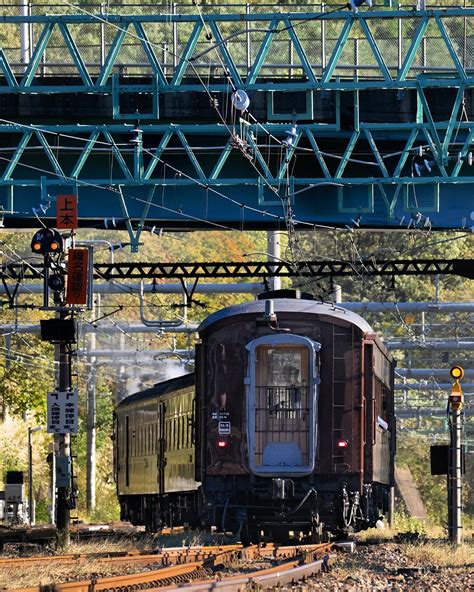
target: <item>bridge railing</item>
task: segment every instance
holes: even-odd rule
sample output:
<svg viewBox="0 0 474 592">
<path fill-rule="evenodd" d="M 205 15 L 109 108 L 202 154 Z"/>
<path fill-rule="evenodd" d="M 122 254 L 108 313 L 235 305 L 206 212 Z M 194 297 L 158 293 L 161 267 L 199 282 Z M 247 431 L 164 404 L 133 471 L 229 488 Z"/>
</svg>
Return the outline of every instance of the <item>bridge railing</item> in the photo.
<svg viewBox="0 0 474 592">
<path fill-rule="evenodd" d="M 323 86 L 340 78 L 370 85 L 370 81 L 383 81 L 400 87 L 404 81 L 415 80 L 422 74 L 435 77 L 443 75 L 466 81 L 474 75 L 474 9 L 447 9 L 436 11 L 380 10 L 360 13 L 356 16 L 346 11 L 324 12 L 334 7 L 319 6 L 320 11 L 308 12 L 308 6 L 290 5 L 291 12 L 267 13 L 259 12 L 267 5 L 251 6 L 247 5 L 229 6 L 225 14 L 197 14 L 195 6 L 172 4 L 168 13 L 150 15 L 150 4 L 132 4 L 128 15 L 113 14 L 114 5 L 92 12 L 94 8 L 71 7 L 51 4 L 32 4 L 30 16 L 18 16 L 18 7 L 0 8 L 3 16 L 0 61 L 0 75 L 7 79 L 7 86 L 15 87 L 12 76 L 23 86 L 33 86 L 36 78 L 62 76 L 82 78 L 86 86 L 100 90 L 114 73 L 127 77 L 158 77 L 160 86 L 179 90 L 188 81 L 201 76 L 210 82 L 225 81 L 227 71 L 239 86 L 255 87 L 273 80 L 307 80 L 311 86 Z M 50 14 L 62 7 L 63 14 Z M 217 5 L 208 5 L 207 10 L 216 10 Z M 307 12 L 295 12 L 304 8 Z"/>
</svg>

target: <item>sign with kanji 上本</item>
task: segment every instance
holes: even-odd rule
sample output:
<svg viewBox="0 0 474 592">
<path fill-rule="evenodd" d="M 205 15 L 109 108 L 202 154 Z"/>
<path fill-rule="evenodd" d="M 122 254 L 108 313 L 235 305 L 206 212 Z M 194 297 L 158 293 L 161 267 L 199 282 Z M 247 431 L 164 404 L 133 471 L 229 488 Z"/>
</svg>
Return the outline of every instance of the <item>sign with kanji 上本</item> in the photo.
<svg viewBox="0 0 474 592">
<path fill-rule="evenodd" d="M 73 194 L 68 195 L 57 195 L 56 200 L 56 228 L 61 229 L 75 229 L 78 225 L 78 218 L 77 197 Z"/>
<path fill-rule="evenodd" d="M 77 433 L 78 429 L 78 395 L 77 391 L 58 391 L 47 394 L 47 433 L 60 434 Z"/>
<path fill-rule="evenodd" d="M 66 300 L 66 304 L 87 304 L 89 268 L 89 253 L 88 249 L 73 248 L 68 250 L 67 275 Z"/>
</svg>

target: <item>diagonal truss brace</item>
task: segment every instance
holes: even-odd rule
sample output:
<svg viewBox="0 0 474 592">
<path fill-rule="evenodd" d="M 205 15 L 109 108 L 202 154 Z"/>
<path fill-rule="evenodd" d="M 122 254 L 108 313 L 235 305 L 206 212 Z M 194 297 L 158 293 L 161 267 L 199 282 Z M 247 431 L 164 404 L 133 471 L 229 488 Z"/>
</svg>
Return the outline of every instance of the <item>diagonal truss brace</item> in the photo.
<svg viewBox="0 0 474 592">
<path fill-rule="evenodd" d="M 357 275 L 372 276 L 434 275 L 458 275 L 474 280 L 474 259 L 438 259 L 434 260 L 420 259 L 408 260 L 378 261 L 371 258 L 360 262 L 344 261 L 301 261 L 293 263 L 289 262 L 247 262 L 149 263 L 140 262 L 126 263 L 94 263 L 95 279 L 111 280 L 138 279 L 176 279 L 274 277 L 314 277 L 327 278 Z M 0 273 L 10 279 L 41 279 L 43 267 L 31 265 L 25 268 L 20 264 L 8 264 L 0 268 Z"/>
<path fill-rule="evenodd" d="M 0 84 L 0 93 L 34 92 L 39 93 L 80 92 L 110 93 L 111 77 L 125 41 L 131 34 L 147 59 L 145 66 L 158 81 L 157 92 L 205 91 L 200 83 L 185 78 L 196 79 L 196 68 L 203 70 L 205 62 L 196 59 L 202 52 L 196 51 L 205 23 L 215 39 L 215 49 L 209 54 L 218 76 L 208 86 L 209 91 L 228 91 L 228 77 L 238 87 L 257 90 L 321 89 L 414 88 L 417 83 L 418 68 L 414 60 L 427 38 L 427 31 L 431 23 L 435 23 L 439 41 L 447 53 L 449 63 L 444 64 L 441 74 L 428 66 L 425 76 L 429 86 L 457 86 L 461 83 L 470 86 L 474 85 L 474 77 L 464 64 L 459 41 L 453 34 L 450 19 L 464 19 L 468 32 L 474 20 L 474 8 L 421 11 L 402 10 L 361 12 L 357 16 L 343 11 L 334 14 L 302 13 L 288 15 L 262 14 L 205 14 L 202 21 L 197 15 L 173 15 L 157 14 L 135 15 L 108 15 L 107 24 L 115 29 L 115 35 L 95 82 L 88 69 L 90 60 L 81 47 L 81 38 L 71 33 L 71 27 L 92 22 L 89 15 L 62 15 L 18 17 L 2 16 L 2 23 L 32 23 L 43 27 L 34 45 L 30 60 L 26 65 L 10 63 L 7 53 L 0 48 L 0 74 L 7 84 Z M 38 84 L 36 79 L 43 77 L 43 68 L 58 61 L 58 56 L 49 45 L 55 28 L 60 31 L 77 73 L 75 84 L 58 83 Z M 176 47 L 186 30 L 187 42 L 175 64 L 171 65 L 157 55 L 156 46 L 147 34 L 146 26 L 158 25 L 172 22 L 175 37 L 171 40 Z M 322 22 L 328 31 L 327 23 L 335 24 L 338 36 L 331 54 L 322 56 L 320 64 L 314 64 L 314 57 L 305 51 L 305 40 L 298 25 L 304 23 L 305 36 L 318 37 Z M 344 57 L 355 23 L 359 23 L 364 44 L 375 58 L 375 63 L 354 63 L 358 76 L 341 79 L 339 71 L 353 67 Z M 394 56 L 383 42 L 385 34 L 390 35 L 391 23 L 403 22 L 419 21 L 414 35 L 395 40 L 401 48 L 408 40 L 409 46 L 400 67 L 389 62 Z M 232 44 L 240 43 L 242 48 L 250 38 L 252 47 L 251 67 L 246 80 L 242 75 L 242 65 L 234 59 L 221 31 L 239 26 L 243 29 L 232 35 Z M 274 64 L 271 75 L 266 73 L 265 62 L 277 40 L 281 42 L 283 30 L 297 59 L 291 64 Z M 251 36 L 251 31 L 267 31 L 262 40 Z M 295 69 L 301 70 L 302 77 L 291 77 Z M 97 27 L 97 47 L 101 42 L 100 36 L 101 27 Z M 376 75 L 365 75 L 369 65 L 371 71 L 378 70 Z M 133 81 L 124 77 L 123 84 L 133 86 Z M 130 57 L 132 67 L 139 66 Z M 149 92 L 153 92 L 153 84 L 149 83 Z M 146 83 L 141 86 L 141 93 L 147 87 Z M 275 82 L 274 75 L 283 82 Z"/>
</svg>

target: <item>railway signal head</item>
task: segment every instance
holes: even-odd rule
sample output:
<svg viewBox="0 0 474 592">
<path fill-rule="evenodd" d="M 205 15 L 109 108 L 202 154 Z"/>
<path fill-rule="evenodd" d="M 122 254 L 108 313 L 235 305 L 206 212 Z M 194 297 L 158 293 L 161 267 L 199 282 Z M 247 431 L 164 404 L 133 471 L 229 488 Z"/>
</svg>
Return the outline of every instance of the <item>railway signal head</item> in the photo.
<svg viewBox="0 0 474 592">
<path fill-rule="evenodd" d="M 65 279 L 63 274 L 59 273 L 51 274 L 48 280 L 48 285 L 51 290 L 55 292 L 60 292 L 64 290 L 65 286 Z"/>
<path fill-rule="evenodd" d="M 58 253 L 62 253 L 64 249 L 63 238 L 57 230 L 49 228 L 45 228 L 37 231 L 33 237 L 31 244 L 31 249 L 33 253 L 45 255 Z"/>
<path fill-rule="evenodd" d="M 455 381 L 453 385 L 451 394 L 449 398 L 449 404 L 452 411 L 458 411 L 462 409 L 463 403 L 463 395 L 461 386 L 458 381 L 464 377 L 464 369 L 460 366 L 455 366 L 450 369 L 450 373 L 452 377 Z"/>
<path fill-rule="evenodd" d="M 453 379 L 457 381 L 463 378 L 464 376 L 464 369 L 460 366 L 455 366 L 450 369 L 450 373 Z"/>
</svg>

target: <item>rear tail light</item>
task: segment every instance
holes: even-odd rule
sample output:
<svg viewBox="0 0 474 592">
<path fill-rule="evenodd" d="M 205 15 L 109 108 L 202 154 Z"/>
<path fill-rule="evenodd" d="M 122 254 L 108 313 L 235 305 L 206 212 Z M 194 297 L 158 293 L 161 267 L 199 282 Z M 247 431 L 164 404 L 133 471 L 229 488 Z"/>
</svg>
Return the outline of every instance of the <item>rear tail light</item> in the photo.
<svg viewBox="0 0 474 592">
<path fill-rule="evenodd" d="M 348 447 L 349 443 L 347 439 L 339 439 L 337 443 L 337 447 L 340 449 L 344 449 Z"/>
<path fill-rule="evenodd" d="M 223 449 L 227 447 L 228 446 L 228 442 L 226 440 L 220 439 L 216 442 L 217 448 Z"/>
</svg>

